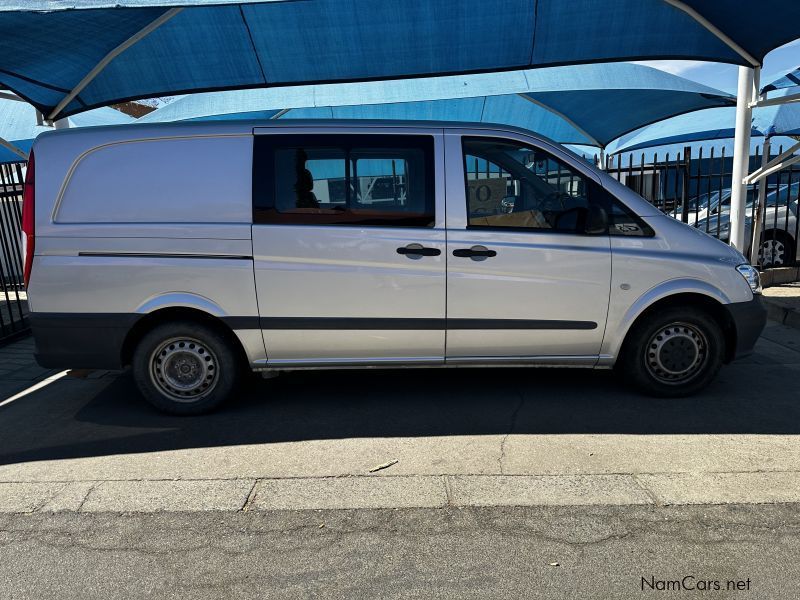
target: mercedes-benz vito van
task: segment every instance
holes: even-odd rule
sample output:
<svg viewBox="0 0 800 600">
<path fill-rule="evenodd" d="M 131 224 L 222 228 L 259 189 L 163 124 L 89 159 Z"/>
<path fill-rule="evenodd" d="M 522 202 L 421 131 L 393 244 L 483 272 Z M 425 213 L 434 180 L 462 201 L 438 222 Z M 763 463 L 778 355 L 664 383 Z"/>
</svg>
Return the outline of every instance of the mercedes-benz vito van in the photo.
<svg viewBox="0 0 800 600">
<path fill-rule="evenodd" d="M 629 189 L 553 142 L 508 126 L 424 122 L 215 122 L 65 130 L 40 136 L 34 147 L 27 173 L 24 207 L 25 273 L 38 361 L 47 368 L 117 369 L 129 365 L 143 396 L 161 410 L 183 414 L 207 411 L 231 395 L 244 371 L 394 366 L 509 365 L 618 368 L 624 379 L 656 397 L 696 393 L 712 380 L 723 363 L 750 352 L 765 323 L 758 273 L 738 251 L 661 213 Z"/>
</svg>

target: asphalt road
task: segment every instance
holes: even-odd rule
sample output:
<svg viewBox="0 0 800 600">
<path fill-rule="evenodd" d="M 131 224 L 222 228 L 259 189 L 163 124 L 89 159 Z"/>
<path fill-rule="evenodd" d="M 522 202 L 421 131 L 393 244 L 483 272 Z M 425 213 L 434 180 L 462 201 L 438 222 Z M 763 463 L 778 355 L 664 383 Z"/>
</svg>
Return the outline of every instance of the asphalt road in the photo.
<svg viewBox="0 0 800 600">
<path fill-rule="evenodd" d="M 234 513 L 179 513 L 148 515 L 112 514 L 0 515 L 0 598 L 7 599 L 225 598 L 454 598 L 483 598 L 614 599 L 663 597 L 797 599 L 800 577 L 800 513 L 797 505 L 718 507 L 563 507 L 432 509 Z M 682 581 L 691 588 L 701 581 L 718 581 L 721 591 L 659 591 L 669 581 Z M 728 581 L 749 589 L 727 591 Z"/>
</svg>

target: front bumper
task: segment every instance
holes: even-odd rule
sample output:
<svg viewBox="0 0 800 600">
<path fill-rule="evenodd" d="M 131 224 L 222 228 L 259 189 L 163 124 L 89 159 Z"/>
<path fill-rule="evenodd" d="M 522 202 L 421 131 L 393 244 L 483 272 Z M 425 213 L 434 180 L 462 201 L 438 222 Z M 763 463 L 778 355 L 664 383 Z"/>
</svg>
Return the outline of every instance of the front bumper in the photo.
<svg viewBox="0 0 800 600">
<path fill-rule="evenodd" d="M 726 308 L 732 320 L 736 334 L 736 343 L 733 358 L 741 358 L 752 353 L 755 344 L 765 327 L 768 313 L 763 305 L 761 294 L 753 296 L 752 300 L 746 302 L 727 304 Z"/>
</svg>

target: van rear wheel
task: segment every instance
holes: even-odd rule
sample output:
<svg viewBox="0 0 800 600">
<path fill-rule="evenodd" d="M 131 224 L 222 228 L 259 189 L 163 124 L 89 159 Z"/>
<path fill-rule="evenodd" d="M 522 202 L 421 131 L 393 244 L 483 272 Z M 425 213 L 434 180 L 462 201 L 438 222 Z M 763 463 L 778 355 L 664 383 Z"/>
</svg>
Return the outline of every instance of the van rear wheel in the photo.
<svg viewBox="0 0 800 600">
<path fill-rule="evenodd" d="M 237 356 L 229 341 L 214 329 L 203 324 L 188 321 L 160 324 L 144 335 L 135 349 L 132 362 L 133 375 L 139 389 L 146 400 L 161 411 L 178 415 L 192 415 L 207 412 L 217 407 L 232 394 L 239 382 L 241 370 Z"/>
<path fill-rule="evenodd" d="M 678 397 L 691 395 L 705 388 L 716 376 L 724 360 L 725 340 L 721 328 L 714 318 L 706 313 L 690 307 L 675 307 L 649 315 L 635 324 L 626 341 L 617 369 L 618 373 L 627 381 L 646 394 L 661 397 Z"/>
</svg>

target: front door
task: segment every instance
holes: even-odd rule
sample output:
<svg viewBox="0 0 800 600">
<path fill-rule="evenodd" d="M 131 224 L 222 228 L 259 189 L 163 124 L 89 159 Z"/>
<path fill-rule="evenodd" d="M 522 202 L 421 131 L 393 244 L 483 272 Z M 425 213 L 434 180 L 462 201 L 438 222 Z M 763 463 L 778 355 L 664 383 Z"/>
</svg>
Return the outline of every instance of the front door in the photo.
<svg viewBox="0 0 800 600">
<path fill-rule="evenodd" d="M 270 366 L 291 366 L 412 363 L 442 363 L 444 357 L 446 272 L 443 183 L 437 179 L 443 169 L 442 131 L 363 129 L 364 133 L 332 129 L 319 133 L 263 128 L 255 135 L 253 252 L 260 319 Z"/>
<path fill-rule="evenodd" d="M 591 172 L 522 138 L 508 139 L 478 133 L 474 135 L 446 134 L 448 218 L 447 362 L 471 361 L 480 358 L 594 365 L 600 350 L 608 311 L 611 271 L 609 236 L 586 233 L 593 193 L 603 191 Z M 459 176 L 449 176 L 452 169 Z"/>
</svg>

